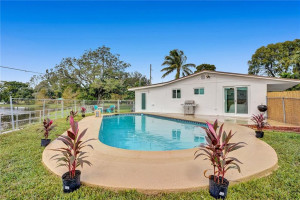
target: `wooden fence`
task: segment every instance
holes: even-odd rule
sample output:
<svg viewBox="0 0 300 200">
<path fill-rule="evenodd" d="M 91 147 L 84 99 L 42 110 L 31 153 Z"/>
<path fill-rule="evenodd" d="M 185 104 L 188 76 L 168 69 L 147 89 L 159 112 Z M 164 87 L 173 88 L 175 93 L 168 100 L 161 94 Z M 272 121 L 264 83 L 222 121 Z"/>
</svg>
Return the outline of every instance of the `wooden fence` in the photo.
<svg viewBox="0 0 300 200">
<path fill-rule="evenodd" d="M 267 96 L 268 114 L 268 118 L 273 120 L 290 124 L 299 125 L 300 125 L 300 91 L 286 91 L 282 92 L 269 92 Z"/>
</svg>

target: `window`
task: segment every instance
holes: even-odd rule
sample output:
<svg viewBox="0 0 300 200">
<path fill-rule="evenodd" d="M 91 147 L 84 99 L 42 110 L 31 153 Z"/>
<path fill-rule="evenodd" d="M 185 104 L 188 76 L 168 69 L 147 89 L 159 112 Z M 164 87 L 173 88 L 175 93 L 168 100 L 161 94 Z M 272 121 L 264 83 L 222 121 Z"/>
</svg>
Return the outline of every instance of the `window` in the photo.
<svg viewBox="0 0 300 200">
<path fill-rule="evenodd" d="M 204 95 L 204 88 L 195 88 L 194 90 L 194 94 L 197 95 Z"/>
<path fill-rule="evenodd" d="M 172 92 L 172 98 L 181 98 L 181 90 L 179 89 L 173 89 Z"/>
</svg>

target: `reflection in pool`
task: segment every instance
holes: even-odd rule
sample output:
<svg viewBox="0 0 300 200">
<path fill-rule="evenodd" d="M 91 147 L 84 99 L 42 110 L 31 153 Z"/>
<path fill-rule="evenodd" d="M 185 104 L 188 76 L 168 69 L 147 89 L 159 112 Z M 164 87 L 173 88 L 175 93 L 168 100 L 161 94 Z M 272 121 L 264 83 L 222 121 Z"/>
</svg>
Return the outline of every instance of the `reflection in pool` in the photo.
<svg viewBox="0 0 300 200">
<path fill-rule="evenodd" d="M 110 146 L 125 149 L 147 151 L 157 151 L 176 150 L 193 148 L 197 146 L 201 143 L 205 143 L 205 139 L 203 127 L 205 124 L 201 123 L 178 120 L 150 115 L 140 114 L 126 114 L 120 115 L 104 116 L 101 125 L 99 136 L 99 140 L 103 143 Z"/>
</svg>

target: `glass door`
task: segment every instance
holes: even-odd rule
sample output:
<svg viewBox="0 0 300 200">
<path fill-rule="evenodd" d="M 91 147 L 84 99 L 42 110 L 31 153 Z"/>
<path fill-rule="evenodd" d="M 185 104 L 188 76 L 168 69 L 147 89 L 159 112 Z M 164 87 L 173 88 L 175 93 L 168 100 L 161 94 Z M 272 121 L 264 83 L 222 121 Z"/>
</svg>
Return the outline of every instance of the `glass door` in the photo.
<svg viewBox="0 0 300 200">
<path fill-rule="evenodd" d="M 225 105 L 225 113 L 235 113 L 235 91 L 234 87 L 227 87 L 229 88 L 224 88 L 224 92 L 225 96 L 224 95 Z"/>
<path fill-rule="evenodd" d="M 225 87 L 224 90 L 224 100 L 225 104 L 224 105 L 224 109 L 225 113 L 238 114 L 248 114 L 248 87 Z"/>
<path fill-rule="evenodd" d="M 236 99 L 237 99 L 236 103 L 237 105 L 236 104 L 237 110 L 236 108 L 237 114 L 248 114 L 248 88 L 246 87 L 236 87 L 236 95 L 237 95 Z"/>
</svg>

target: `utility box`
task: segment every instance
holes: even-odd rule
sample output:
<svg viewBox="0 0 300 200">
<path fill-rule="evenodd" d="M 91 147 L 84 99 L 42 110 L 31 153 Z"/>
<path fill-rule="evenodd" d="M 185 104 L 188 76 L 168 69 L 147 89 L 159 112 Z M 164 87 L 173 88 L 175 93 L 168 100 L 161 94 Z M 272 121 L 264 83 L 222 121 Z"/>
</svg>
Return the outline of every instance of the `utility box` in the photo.
<svg viewBox="0 0 300 200">
<path fill-rule="evenodd" d="M 196 104 L 195 104 L 194 100 L 186 100 L 184 104 L 183 103 L 184 110 L 184 114 L 187 115 L 194 115 L 195 113 Z"/>
</svg>

